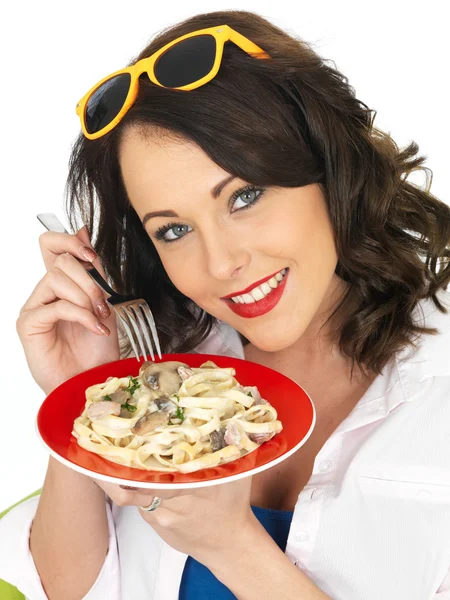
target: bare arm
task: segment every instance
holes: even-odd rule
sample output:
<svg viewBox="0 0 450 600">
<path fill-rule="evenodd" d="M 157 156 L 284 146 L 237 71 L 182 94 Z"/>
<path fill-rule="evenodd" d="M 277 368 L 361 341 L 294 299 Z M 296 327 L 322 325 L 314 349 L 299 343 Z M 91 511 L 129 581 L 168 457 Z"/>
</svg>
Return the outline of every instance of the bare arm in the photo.
<svg viewBox="0 0 450 600">
<path fill-rule="evenodd" d="M 78 259 L 92 261 L 101 270 L 101 264 L 92 248 L 87 230 L 83 228 L 75 235 L 47 232 L 40 237 L 40 244 L 46 271 L 21 310 L 16 326 L 32 376 L 46 394 L 71 377 L 97 365 L 119 359 L 119 346 L 115 320 L 105 302 L 101 291 L 92 280 Z M 50 457 L 46 478 L 31 532 L 30 549 L 46 595 L 51 600 L 79 600 L 85 596 L 96 581 L 106 557 L 109 539 L 105 494 L 92 479 L 73 471 Z"/>
<path fill-rule="evenodd" d="M 234 549 L 230 548 L 230 554 L 227 559 L 222 552 L 219 559 L 214 565 L 214 558 L 209 567 L 216 577 L 234 593 L 239 600 L 258 600 L 276 598 L 287 600 L 332 600 L 299 569 L 292 563 L 265 531 L 261 524 L 254 517 L 252 527 L 242 532 L 239 547 Z"/>
<path fill-rule="evenodd" d="M 109 537 L 104 492 L 91 479 L 72 470 L 50 457 L 47 473 L 30 537 L 30 549 L 46 595 L 51 600 L 81 600 L 95 583 L 106 557 Z"/>
</svg>

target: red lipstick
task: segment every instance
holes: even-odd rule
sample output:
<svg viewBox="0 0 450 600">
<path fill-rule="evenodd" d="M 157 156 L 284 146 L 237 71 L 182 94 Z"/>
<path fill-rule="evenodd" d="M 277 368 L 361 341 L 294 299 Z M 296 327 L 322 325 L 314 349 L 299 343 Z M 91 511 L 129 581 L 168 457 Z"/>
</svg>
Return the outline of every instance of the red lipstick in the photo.
<svg viewBox="0 0 450 600">
<path fill-rule="evenodd" d="M 247 304 L 239 303 L 235 303 L 229 296 L 222 298 L 233 312 L 239 316 L 246 318 L 252 318 L 264 315 L 273 309 L 279 302 L 283 294 L 288 276 L 290 272 L 288 268 L 282 280 L 278 286 L 266 295 L 263 299 Z M 232 294 L 232 296 L 240 295 L 249 291 L 273 277 L 273 274 L 269 277 L 264 279 L 241 292 Z"/>
<path fill-rule="evenodd" d="M 238 296 L 242 295 L 249 292 L 255 288 L 256 287 L 269 280 L 273 277 L 278 273 L 281 271 L 277 271 L 277 272 L 254 283 L 245 289 L 237 292 L 235 292 L 222 298 L 223 299 L 227 299 Z"/>
</svg>

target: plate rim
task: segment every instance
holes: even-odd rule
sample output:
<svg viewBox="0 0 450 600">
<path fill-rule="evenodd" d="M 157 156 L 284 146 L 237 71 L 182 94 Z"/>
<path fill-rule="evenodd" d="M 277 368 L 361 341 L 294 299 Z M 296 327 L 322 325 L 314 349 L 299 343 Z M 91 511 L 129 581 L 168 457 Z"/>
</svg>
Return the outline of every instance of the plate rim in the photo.
<svg viewBox="0 0 450 600">
<path fill-rule="evenodd" d="M 211 479 L 204 481 L 193 482 L 169 483 L 144 482 L 101 474 L 82 467 L 64 458 L 47 445 L 40 433 L 36 419 L 35 424 L 35 428 L 38 438 L 52 457 L 71 469 L 76 471 L 93 479 L 98 479 L 110 483 L 128 485 L 132 484 L 136 487 L 143 489 L 175 490 L 190 489 L 213 486 L 228 483 L 252 476 L 264 471 L 282 462 L 288 458 L 306 443 L 315 427 L 316 419 L 316 412 L 314 404 L 308 394 L 307 395 L 312 407 L 313 416 L 309 430 L 302 440 L 287 452 L 263 465 L 254 468 L 247 471 L 215 479 Z"/>
<path fill-rule="evenodd" d="M 289 380 L 302 390 L 308 399 L 312 409 L 312 418 L 310 426 L 306 434 L 295 446 L 285 453 L 262 465 L 246 471 L 218 478 L 192 482 L 162 483 L 137 481 L 133 479 L 124 479 L 120 477 L 115 477 L 92 471 L 65 458 L 52 449 L 44 440 L 39 429 L 38 420 L 43 401 L 38 409 L 35 420 L 35 429 L 38 439 L 50 455 L 61 463 L 73 470 L 89 477 L 110 483 L 128 485 L 132 484 L 142 489 L 176 490 L 202 488 L 228 483 L 252 476 L 269 469 L 287 459 L 306 443 L 313 431 L 316 423 L 316 408 L 310 396 L 300 384 L 287 375 L 259 363 L 238 357 L 229 357 L 225 355 L 214 355 L 205 352 L 205 356 L 217 356 L 221 358 L 231 358 L 243 363 L 250 363 L 276 372 Z M 127 357 L 98 365 L 83 372 L 88 372 L 104 366 L 124 360 L 129 360 L 136 357 Z M 181 354 L 179 353 L 165 353 L 170 354 Z"/>
</svg>

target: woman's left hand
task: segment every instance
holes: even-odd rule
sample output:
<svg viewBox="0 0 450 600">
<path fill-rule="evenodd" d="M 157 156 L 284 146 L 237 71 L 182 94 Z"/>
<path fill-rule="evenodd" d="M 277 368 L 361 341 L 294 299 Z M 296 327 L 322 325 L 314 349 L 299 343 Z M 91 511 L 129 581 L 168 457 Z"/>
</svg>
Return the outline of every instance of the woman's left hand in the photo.
<svg viewBox="0 0 450 600">
<path fill-rule="evenodd" d="M 249 600 L 281 597 L 286 600 L 297 600 L 300 596 L 306 600 L 331 600 L 294 565 L 275 543 L 254 515 L 250 504 L 251 476 L 234 482 L 196 489 L 178 491 L 140 489 L 94 480 L 118 506 L 137 506 L 142 517 L 166 543 L 175 549 L 194 558 L 211 570 L 213 574 L 239 598 Z M 163 500 L 154 512 L 143 511 L 140 506 L 149 506 L 156 495 Z"/>
<path fill-rule="evenodd" d="M 179 551 L 189 555 L 211 569 L 224 558 L 231 556 L 239 556 L 239 550 L 246 539 L 246 544 L 250 536 L 260 530 L 259 523 L 250 508 L 251 476 L 234 482 L 196 489 L 182 490 L 178 493 L 165 490 L 155 490 L 152 494 L 162 499 L 161 505 L 152 513 L 139 509 L 141 516 L 160 536 L 168 544 Z"/>
</svg>

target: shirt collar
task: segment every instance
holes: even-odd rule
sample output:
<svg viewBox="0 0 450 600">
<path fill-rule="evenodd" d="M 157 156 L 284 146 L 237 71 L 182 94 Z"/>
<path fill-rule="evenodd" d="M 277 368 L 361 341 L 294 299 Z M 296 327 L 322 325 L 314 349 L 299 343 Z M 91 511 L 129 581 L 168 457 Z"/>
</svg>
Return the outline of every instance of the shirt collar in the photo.
<svg viewBox="0 0 450 600">
<path fill-rule="evenodd" d="M 446 314 L 439 311 L 432 300 L 425 300 L 420 303 L 414 312 L 414 321 L 417 325 L 438 329 L 438 334 L 423 334 L 416 342 L 417 350 L 410 346 L 405 348 L 398 354 L 397 359 L 402 379 L 411 381 L 422 382 L 431 377 L 450 377 L 450 360 L 449 355 L 450 343 L 450 292 L 441 292 L 438 296 L 439 300 L 449 312 Z"/>
</svg>

